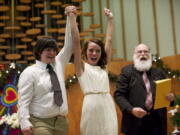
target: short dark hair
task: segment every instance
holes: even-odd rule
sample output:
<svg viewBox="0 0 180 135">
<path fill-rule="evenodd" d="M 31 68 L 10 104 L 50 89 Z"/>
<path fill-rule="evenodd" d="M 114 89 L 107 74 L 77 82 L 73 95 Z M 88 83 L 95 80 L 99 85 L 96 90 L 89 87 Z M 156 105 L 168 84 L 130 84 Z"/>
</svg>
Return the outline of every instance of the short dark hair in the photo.
<svg viewBox="0 0 180 135">
<path fill-rule="evenodd" d="M 46 37 L 47 38 L 42 38 L 38 39 L 35 47 L 35 53 L 34 53 L 36 60 L 40 60 L 41 56 L 42 53 L 44 49 L 48 48 L 52 48 L 53 49 L 57 52 L 58 50 L 56 42 L 56 40 L 52 38 Z"/>
<path fill-rule="evenodd" d="M 82 50 L 82 56 L 87 59 L 87 55 L 86 54 L 89 43 L 92 42 L 96 43 L 99 47 L 100 45 L 101 51 L 101 55 L 99 60 L 97 64 L 99 66 L 104 69 L 107 64 L 107 55 L 105 51 L 104 44 L 101 40 L 97 39 L 90 39 L 89 41 L 85 42 L 85 43 Z"/>
</svg>

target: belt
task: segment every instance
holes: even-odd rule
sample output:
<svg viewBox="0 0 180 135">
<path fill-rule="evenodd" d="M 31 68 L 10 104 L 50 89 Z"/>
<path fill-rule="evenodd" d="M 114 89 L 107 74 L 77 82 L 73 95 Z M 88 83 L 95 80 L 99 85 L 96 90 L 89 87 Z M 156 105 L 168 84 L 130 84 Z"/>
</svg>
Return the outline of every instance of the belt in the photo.
<svg viewBox="0 0 180 135">
<path fill-rule="evenodd" d="M 87 95 L 100 94 L 109 94 L 109 92 L 98 92 L 92 91 L 94 92 L 86 92 L 84 95 L 86 96 Z"/>
<path fill-rule="evenodd" d="M 29 115 L 32 117 L 33 117 L 41 119 L 48 119 L 60 117 L 66 117 L 66 116 L 58 114 L 58 115 L 50 117 L 39 117 L 32 114 Z"/>
</svg>

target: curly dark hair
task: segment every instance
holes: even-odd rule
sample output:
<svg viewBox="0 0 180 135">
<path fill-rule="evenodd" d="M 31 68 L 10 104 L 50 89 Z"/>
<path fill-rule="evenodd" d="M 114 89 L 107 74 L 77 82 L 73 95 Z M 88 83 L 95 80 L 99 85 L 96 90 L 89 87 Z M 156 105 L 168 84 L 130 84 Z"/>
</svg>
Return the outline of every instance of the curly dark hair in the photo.
<svg viewBox="0 0 180 135">
<path fill-rule="evenodd" d="M 86 54 L 89 43 L 91 42 L 96 43 L 99 47 L 100 45 L 101 51 L 101 55 L 99 60 L 97 64 L 99 66 L 104 69 L 107 64 L 107 56 L 105 51 L 104 44 L 101 40 L 97 39 L 90 39 L 89 41 L 85 42 L 85 43 L 82 50 L 82 54 L 83 58 L 87 59 L 87 55 Z"/>
<path fill-rule="evenodd" d="M 57 52 L 58 50 L 56 42 L 56 40 L 52 38 L 46 37 L 47 38 L 42 38 L 38 39 L 35 47 L 35 51 L 34 55 L 36 59 L 36 60 L 40 60 L 41 56 L 42 53 L 44 49 L 48 48 L 52 48 L 53 49 Z"/>
</svg>

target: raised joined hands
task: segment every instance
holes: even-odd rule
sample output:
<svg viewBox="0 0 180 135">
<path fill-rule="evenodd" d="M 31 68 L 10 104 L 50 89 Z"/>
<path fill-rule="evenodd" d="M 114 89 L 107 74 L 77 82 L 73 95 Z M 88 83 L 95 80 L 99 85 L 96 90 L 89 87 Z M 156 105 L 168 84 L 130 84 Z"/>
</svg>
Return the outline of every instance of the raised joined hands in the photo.
<svg viewBox="0 0 180 135">
<path fill-rule="evenodd" d="M 111 11 L 109 10 L 111 9 L 104 8 L 104 12 L 106 16 L 110 19 L 114 18 L 113 17 L 113 15 Z"/>
<path fill-rule="evenodd" d="M 77 12 L 77 8 L 74 6 L 67 6 L 65 9 L 65 14 L 69 16 L 71 13 L 75 14 L 76 16 Z"/>
</svg>

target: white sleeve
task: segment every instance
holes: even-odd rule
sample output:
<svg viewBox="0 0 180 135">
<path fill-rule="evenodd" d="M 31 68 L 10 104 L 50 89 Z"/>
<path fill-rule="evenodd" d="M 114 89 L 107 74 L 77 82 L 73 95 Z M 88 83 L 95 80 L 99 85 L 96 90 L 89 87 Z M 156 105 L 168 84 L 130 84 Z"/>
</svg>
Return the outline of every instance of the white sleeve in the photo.
<svg viewBox="0 0 180 135">
<path fill-rule="evenodd" d="M 32 127 L 32 125 L 30 121 L 29 120 L 30 116 L 29 111 L 29 105 L 31 101 L 33 94 L 33 79 L 31 74 L 26 70 L 22 72 L 19 79 L 18 84 L 18 97 L 19 95 L 18 100 L 18 118 L 20 123 L 21 129 L 28 128 L 28 127 Z"/>
<path fill-rule="evenodd" d="M 69 61 L 72 54 L 72 41 L 71 28 L 69 16 L 67 16 L 66 25 L 65 37 L 64 46 L 58 54 L 56 58 L 56 61 L 59 62 L 61 61 L 61 63 L 63 66 L 64 67 L 68 62 Z"/>
</svg>

